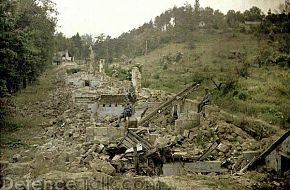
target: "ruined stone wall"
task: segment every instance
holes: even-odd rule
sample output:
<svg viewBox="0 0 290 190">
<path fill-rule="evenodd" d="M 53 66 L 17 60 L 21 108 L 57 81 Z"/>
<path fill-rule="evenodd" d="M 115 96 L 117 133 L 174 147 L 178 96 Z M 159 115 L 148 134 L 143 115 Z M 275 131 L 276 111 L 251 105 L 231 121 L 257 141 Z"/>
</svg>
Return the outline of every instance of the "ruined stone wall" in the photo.
<svg viewBox="0 0 290 190">
<path fill-rule="evenodd" d="M 138 67 L 133 67 L 132 70 L 132 82 L 135 89 L 135 94 L 138 95 L 140 94 L 142 89 L 141 88 L 141 74 Z"/>
<path fill-rule="evenodd" d="M 279 172 L 281 169 L 281 154 L 279 153 L 285 153 L 289 155 L 290 153 L 290 137 L 287 138 L 287 139 L 266 158 L 266 164 L 267 168 L 275 170 L 277 172 Z"/>
<path fill-rule="evenodd" d="M 199 102 L 195 100 L 186 99 L 184 100 L 186 101 L 182 102 L 181 111 L 182 113 L 197 112 L 197 106 Z"/>
<path fill-rule="evenodd" d="M 78 87 L 78 88 L 86 86 L 85 85 L 85 81 L 83 80 L 78 79 L 80 78 L 69 78 L 66 80 L 66 84 L 72 86 Z"/>
<path fill-rule="evenodd" d="M 97 113 L 98 117 L 116 117 L 120 116 L 124 109 L 123 105 L 117 105 L 117 106 L 113 104 L 112 104 L 110 108 L 110 105 L 106 104 L 104 108 L 103 105 L 99 105 L 99 107 L 97 109 Z"/>
<path fill-rule="evenodd" d="M 77 88 L 81 88 L 85 86 L 86 82 L 89 84 L 89 87 L 94 88 L 100 87 L 100 86 L 102 82 L 101 78 L 99 75 L 98 77 L 90 74 L 86 74 L 82 72 L 78 73 L 76 73 L 70 76 L 66 77 L 66 84 L 72 86 L 76 87 Z"/>
<path fill-rule="evenodd" d="M 102 143 L 107 143 L 110 141 L 114 141 L 119 138 L 124 136 L 124 130 L 120 129 L 122 128 L 108 127 L 87 127 L 86 130 L 86 141 Z"/>
<path fill-rule="evenodd" d="M 104 69 L 105 61 L 104 59 L 100 59 L 99 64 L 99 71 L 100 73 L 104 73 Z"/>
</svg>

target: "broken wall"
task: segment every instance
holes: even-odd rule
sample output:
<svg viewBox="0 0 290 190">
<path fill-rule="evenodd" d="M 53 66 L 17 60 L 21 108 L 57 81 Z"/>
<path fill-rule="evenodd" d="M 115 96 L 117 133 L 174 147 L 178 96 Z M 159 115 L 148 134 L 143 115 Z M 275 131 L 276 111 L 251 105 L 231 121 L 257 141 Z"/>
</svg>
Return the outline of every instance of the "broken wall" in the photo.
<svg viewBox="0 0 290 190">
<path fill-rule="evenodd" d="M 119 138 L 123 137 L 125 132 L 123 128 L 109 127 L 87 127 L 86 130 L 86 141 L 94 142 L 98 143 L 102 143 L 106 144 L 110 142 L 111 141 L 115 141 Z"/>
<path fill-rule="evenodd" d="M 181 111 L 182 113 L 197 112 L 197 106 L 199 102 L 195 100 L 185 99 L 185 100 L 182 104 L 181 109 L 182 107 Z"/>
<path fill-rule="evenodd" d="M 141 88 L 141 74 L 138 67 L 133 67 L 132 70 L 132 82 L 135 89 L 135 94 L 138 95 L 140 94 L 142 89 Z"/>
<path fill-rule="evenodd" d="M 101 86 L 102 82 L 102 76 L 95 76 L 91 74 L 88 74 L 83 72 L 80 72 L 76 73 L 66 77 L 66 84 L 72 86 L 73 86 L 77 88 L 81 88 L 87 86 L 88 86 L 95 89 Z"/>
<path fill-rule="evenodd" d="M 99 71 L 100 73 L 104 73 L 105 59 L 100 59 L 99 64 Z"/>
<path fill-rule="evenodd" d="M 287 138 L 287 139 L 270 154 L 266 157 L 266 164 L 267 168 L 272 169 L 279 173 L 281 172 L 281 167 L 283 163 L 281 163 L 282 155 L 288 155 L 289 158 L 290 156 L 290 137 Z"/>
<path fill-rule="evenodd" d="M 98 117 L 116 117 L 120 116 L 124 109 L 124 107 L 126 100 L 126 95 L 120 94 L 116 94 L 118 95 L 101 95 L 99 100 L 96 105 L 97 106 L 96 111 Z"/>
<path fill-rule="evenodd" d="M 105 105 L 99 105 L 99 107 L 97 109 L 97 117 L 103 117 L 101 118 L 108 117 L 116 117 L 120 116 L 124 109 L 123 105 L 118 105 L 116 106 L 115 104 L 111 105 L 107 104 L 108 105 L 103 106 Z"/>
</svg>

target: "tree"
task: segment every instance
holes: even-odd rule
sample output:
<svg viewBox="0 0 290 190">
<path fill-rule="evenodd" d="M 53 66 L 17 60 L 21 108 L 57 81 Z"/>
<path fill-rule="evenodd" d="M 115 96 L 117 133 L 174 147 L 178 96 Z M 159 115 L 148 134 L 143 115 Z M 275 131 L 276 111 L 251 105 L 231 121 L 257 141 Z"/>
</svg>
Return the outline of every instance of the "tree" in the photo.
<svg viewBox="0 0 290 190">
<path fill-rule="evenodd" d="M 224 14 L 218 10 L 216 10 L 214 11 L 213 22 L 213 28 L 216 29 L 222 29 L 226 28 L 226 22 L 224 18 Z"/>
<path fill-rule="evenodd" d="M 82 59 L 82 50 L 83 46 L 82 45 L 82 41 L 80 36 L 78 32 L 77 34 L 71 37 L 70 42 L 71 40 L 71 45 L 69 49 L 69 53 L 70 51 L 74 56 L 77 59 Z"/>
<path fill-rule="evenodd" d="M 199 0 L 195 0 L 194 10 L 195 16 L 198 15 L 199 15 L 200 9 L 200 5 Z"/>
<path fill-rule="evenodd" d="M 253 7 L 249 9 L 251 10 L 247 10 L 244 12 L 244 16 L 245 20 L 250 21 L 260 21 L 262 20 L 264 15 L 263 14 L 261 10 L 261 9 L 258 8 L 258 7 L 253 6 Z"/>
<path fill-rule="evenodd" d="M 31 83 L 36 80 L 37 76 L 43 71 L 46 65 L 50 62 L 52 55 L 52 51 L 53 37 L 55 25 L 55 19 L 50 16 L 54 9 L 49 0 L 43 0 L 41 5 L 34 0 L 17 0 L 13 1 L 9 0 L 2 0 L 0 6 L 1 4 L 0 23 L 1 21 L 0 36 L 0 80 L 1 85 L 0 90 L 6 92 L 5 88 L 11 94 L 17 91 L 23 87 L 26 87 L 27 83 Z M 0 92 L 1 96 L 6 93 Z"/>
</svg>

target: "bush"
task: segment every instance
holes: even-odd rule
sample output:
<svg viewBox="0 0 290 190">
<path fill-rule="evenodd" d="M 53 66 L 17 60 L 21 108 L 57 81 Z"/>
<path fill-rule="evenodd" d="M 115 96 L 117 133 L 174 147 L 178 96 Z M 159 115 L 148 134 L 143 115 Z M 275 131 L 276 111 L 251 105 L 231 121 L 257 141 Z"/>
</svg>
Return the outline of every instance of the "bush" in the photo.
<svg viewBox="0 0 290 190">
<path fill-rule="evenodd" d="M 238 95 L 238 97 L 239 99 L 245 101 L 247 99 L 248 95 L 246 93 L 242 92 Z"/>
<path fill-rule="evenodd" d="M 168 69 L 168 68 L 167 64 L 164 64 L 163 68 L 161 69 L 166 70 Z"/>
<path fill-rule="evenodd" d="M 257 56 L 256 61 L 260 66 L 262 65 L 271 64 L 280 65 L 278 66 L 286 67 L 290 68 L 290 55 L 285 54 L 281 54 L 283 53 L 268 49 L 266 49 L 259 52 L 261 53 Z"/>
<path fill-rule="evenodd" d="M 239 76 L 245 78 L 247 78 L 249 75 L 248 68 L 249 68 L 248 64 L 244 64 L 239 68 L 240 67 L 236 67 L 236 71 Z"/>
<path fill-rule="evenodd" d="M 151 81 L 150 81 L 145 78 L 143 82 L 142 80 L 142 87 L 147 88 L 151 85 Z"/>
<path fill-rule="evenodd" d="M 275 59 L 274 61 L 276 64 L 281 66 L 284 67 L 286 66 L 290 68 L 290 56 L 285 54 L 281 54 L 283 55 L 278 55 Z"/>
<path fill-rule="evenodd" d="M 158 74 L 154 74 L 153 78 L 156 79 L 160 79 L 160 75 Z"/>
<path fill-rule="evenodd" d="M 222 89 L 222 93 L 223 95 L 227 94 L 232 91 L 236 89 L 237 87 L 238 80 L 232 79 L 227 80 L 224 84 Z"/>
</svg>

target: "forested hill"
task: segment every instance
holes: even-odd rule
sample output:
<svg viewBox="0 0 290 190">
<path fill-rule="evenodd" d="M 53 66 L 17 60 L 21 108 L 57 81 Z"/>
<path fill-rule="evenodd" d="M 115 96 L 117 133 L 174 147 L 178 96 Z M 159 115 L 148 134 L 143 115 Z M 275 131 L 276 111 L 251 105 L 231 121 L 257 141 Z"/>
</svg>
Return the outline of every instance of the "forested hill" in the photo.
<svg viewBox="0 0 290 190">
<path fill-rule="evenodd" d="M 289 20 L 288 7 L 281 5 L 281 9 L 279 13 L 275 10 L 270 10 L 265 14 L 257 7 L 253 7 L 243 12 L 231 10 L 224 14 L 218 10 L 214 10 L 209 7 L 204 8 L 200 7 L 198 0 L 196 0 L 194 6 L 188 3 L 181 7 L 174 7 L 164 12 L 152 20 L 137 28 L 124 33 L 117 38 L 112 38 L 102 33 L 96 37 L 87 34 L 82 36 L 77 34 L 71 38 L 67 38 L 61 33 L 56 34 L 56 38 L 55 45 L 58 50 L 68 49 L 77 59 L 83 59 L 88 56 L 89 45 L 93 45 L 96 56 L 96 59 L 106 59 L 109 63 L 123 60 L 126 58 L 133 58 L 137 56 L 143 55 L 155 49 L 162 47 L 167 44 L 172 43 L 186 43 L 190 49 L 195 47 L 195 36 L 194 32 L 201 31 L 205 33 L 220 33 L 235 32 L 249 34 L 254 34 L 260 38 L 276 35 L 275 40 L 280 41 L 289 41 Z M 279 49 L 289 49 L 288 42 L 282 45 Z"/>
</svg>

